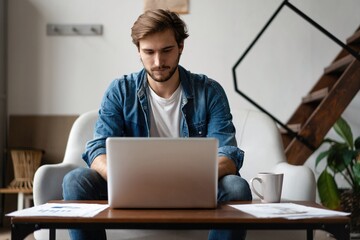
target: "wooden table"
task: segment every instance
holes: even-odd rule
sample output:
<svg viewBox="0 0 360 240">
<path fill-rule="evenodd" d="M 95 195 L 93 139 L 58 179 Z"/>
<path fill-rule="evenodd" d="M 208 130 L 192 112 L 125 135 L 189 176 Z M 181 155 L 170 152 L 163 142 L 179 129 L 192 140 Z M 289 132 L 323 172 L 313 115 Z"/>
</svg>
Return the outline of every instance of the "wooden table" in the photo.
<svg viewBox="0 0 360 240">
<path fill-rule="evenodd" d="M 67 217 L 11 217 L 12 229 L 12 240 L 18 240 L 23 239 L 35 230 L 44 229 L 50 229 L 50 234 L 49 239 L 55 239 L 55 229 L 62 229 L 77 228 L 86 229 L 185 229 L 245 229 L 252 230 L 256 229 L 261 230 L 307 230 L 307 239 L 313 239 L 313 230 L 320 229 L 328 232 L 332 234 L 338 239 L 345 240 L 350 238 L 350 229 L 349 225 L 350 219 L 347 217 L 331 217 L 291 220 L 280 218 L 258 218 L 235 209 L 225 204 L 221 204 L 217 209 L 207 209 L 159 210 L 132 209 L 128 210 L 120 209 L 112 209 L 108 208 L 91 218 Z M 309 202 L 293 202 L 295 203 L 313 207 L 322 207 L 315 203 Z M 90 203 L 107 203 L 105 202 L 87 202 Z M 235 202 L 238 204 L 252 202 Z"/>
</svg>

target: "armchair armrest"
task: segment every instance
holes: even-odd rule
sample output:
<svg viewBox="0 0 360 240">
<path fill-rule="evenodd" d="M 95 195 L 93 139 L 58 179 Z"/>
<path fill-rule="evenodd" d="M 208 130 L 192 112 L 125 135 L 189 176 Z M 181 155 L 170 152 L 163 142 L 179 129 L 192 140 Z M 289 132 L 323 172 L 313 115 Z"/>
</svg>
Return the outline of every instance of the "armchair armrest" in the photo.
<svg viewBox="0 0 360 240">
<path fill-rule="evenodd" d="M 302 165 L 300 166 L 288 164 L 287 162 L 281 162 L 274 167 L 273 171 L 279 173 L 284 173 L 283 185 L 282 192 L 282 198 L 289 200 L 297 200 L 301 201 L 304 200 L 311 201 L 315 201 L 316 195 L 316 182 L 315 177 L 313 171 L 309 167 Z"/>
<path fill-rule="evenodd" d="M 78 167 L 79 166 L 75 164 L 63 163 L 57 164 L 49 164 L 41 166 L 35 173 L 34 178 L 33 190 L 34 204 L 37 205 L 43 204 L 51 200 L 58 200 L 63 199 L 62 194 L 62 185 L 63 177 L 70 171 Z"/>
</svg>

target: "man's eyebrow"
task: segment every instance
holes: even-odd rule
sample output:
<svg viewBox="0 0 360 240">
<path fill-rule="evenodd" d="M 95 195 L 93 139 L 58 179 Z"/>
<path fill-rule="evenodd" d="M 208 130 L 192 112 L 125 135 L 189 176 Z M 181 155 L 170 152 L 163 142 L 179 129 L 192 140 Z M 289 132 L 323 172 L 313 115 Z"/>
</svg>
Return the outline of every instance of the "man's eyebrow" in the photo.
<svg viewBox="0 0 360 240">
<path fill-rule="evenodd" d="M 166 50 L 171 49 L 175 47 L 175 45 L 170 45 L 172 46 L 168 46 L 161 49 L 163 50 Z"/>
<path fill-rule="evenodd" d="M 175 45 L 169 45 L 171 46 L 167 46 L 160 49 L 161 50 L 169 50 L 175 47 Z M 142 48 L 142 51 L 154 51 L 154 49 L 152 48 L 148 48 L 144 47 L 146 48 Z"/>
</svg>

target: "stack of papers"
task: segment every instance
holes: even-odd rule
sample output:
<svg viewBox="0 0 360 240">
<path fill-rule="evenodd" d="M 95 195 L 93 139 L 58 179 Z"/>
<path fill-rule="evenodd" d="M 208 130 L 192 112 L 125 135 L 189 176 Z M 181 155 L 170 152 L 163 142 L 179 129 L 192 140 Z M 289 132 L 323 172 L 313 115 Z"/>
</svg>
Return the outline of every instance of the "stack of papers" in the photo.
<svg viewBox="0 0 360 240">
<path fill-rule="evenodd" d="M 344 216 L 351 215 L 348 213 L 324 209 L 311 207 L 306 206 L 292 203 L 270 203 L 268 204 L 263 203 L 259 204 L 244 204 L 228 205 L 237 209 L 259 218 L 277 218 L 296 219 L 313 218 L 317 217 Z"/>
<path fill-rule="evenodd" d="M 108 207 L 108 204 L 96 204 L 74 203 L 48 203 L 41 205 L 21 210 L 10 213 L 6 215 L 12 217 L 17 216 L 15 217 L 45 216 L 69 217 L 92 217 L 94 216 Z"/>
</svg>

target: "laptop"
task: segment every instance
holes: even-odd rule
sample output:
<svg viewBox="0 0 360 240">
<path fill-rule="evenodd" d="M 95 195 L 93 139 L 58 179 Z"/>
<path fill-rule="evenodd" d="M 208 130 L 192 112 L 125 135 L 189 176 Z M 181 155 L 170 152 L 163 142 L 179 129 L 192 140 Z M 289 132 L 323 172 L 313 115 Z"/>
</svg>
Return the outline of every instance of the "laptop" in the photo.
<svg viewBox="0 0 360 240">
<path fill-rule="evenodd" d="M 108 186 L 108 200 L 110 208 L 216 208 L 217 204 L 217 194 L 218 172 L 217 155 L 218 141 L 214 138 L 137 138 L 111 137 L 106 140 L 107 156 Z"/>
</svg>

